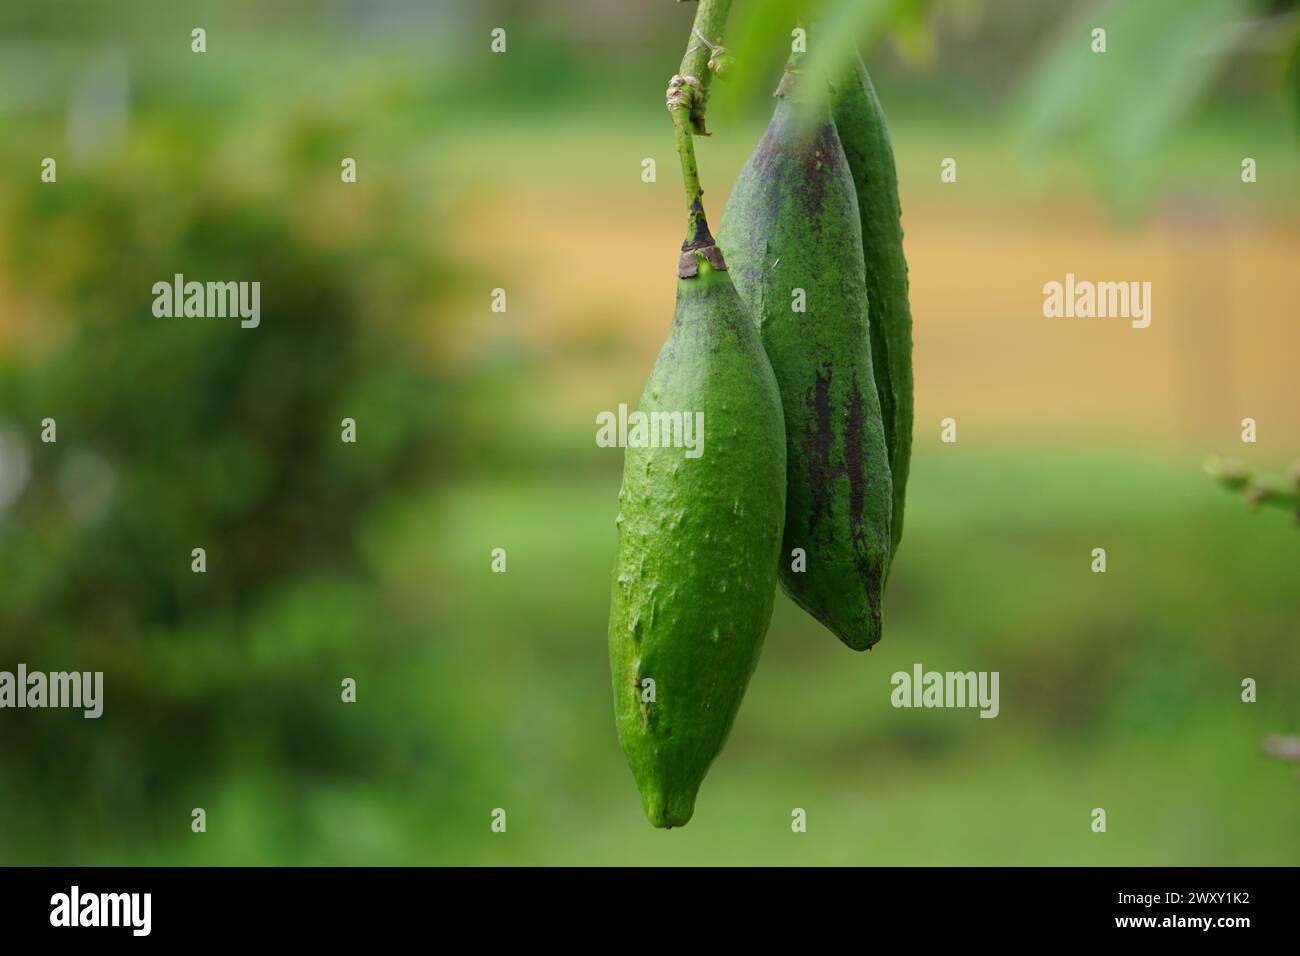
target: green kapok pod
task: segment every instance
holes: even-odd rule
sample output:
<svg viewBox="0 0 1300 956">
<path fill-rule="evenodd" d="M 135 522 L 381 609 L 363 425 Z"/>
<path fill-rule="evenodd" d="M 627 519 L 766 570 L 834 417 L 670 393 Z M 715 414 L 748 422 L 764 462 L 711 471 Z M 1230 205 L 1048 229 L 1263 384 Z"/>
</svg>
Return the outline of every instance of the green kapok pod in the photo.
<svg viewBox="0 0 1300 956">
<path fill-rule="evenodd" d="M 908 268 L 904 253 L 896 168 L 885 116 L 861 57 L 855 56 L 851 70 L 834 89 L 833 117 L 855 183 L 863 242 L 865 275 L 870 305 L 871 344 L 874 374 L 881 407 L 893 489 L 891 525 L 891 564 L 902 534 L 906 488 L 910 466 L 913 420 L 912 325 L 908 296 Z"/>
<path fill-rule="evenodd" d="M 727 738 L 760 652 L 772 613 L 786 489 L 785 442 L 777 384 L 755 327 L 726 272 L 715 269 L 700 254 L 697 275 L 679 279 L 674 320 L 637 408 L 642 414 L 660 416 L 659 447 L 633 446 L 631 415 L 617 523 L 618 539 L 608 637 L 618 735 L 650 820 L 657 827 L 683 826 L 691 818 L 701 781 Z M 693 450 L 663 443 L 664 424 L 677 414 L 694 424 L 702 412 L 702 444 Z"/>
<path fill-rule="evenodd" d="M 880 403 L 874 376 L 860 224 L 853 178 L 827 105 L 795 104 L 798 82 L 794 72 L 786 72 L 771 121 L 733 188 L 724 212 L 718 242 L 727 258 L 735 286 L 756 320 L 782 396 L 787 441 L 787 497 L 783 547 L 779 562 L 780 581 L 790 597 L 856 651 L 875 645 L 881 634 L 881 594 L 889 563 L 892 487 Z"/>
</svg>

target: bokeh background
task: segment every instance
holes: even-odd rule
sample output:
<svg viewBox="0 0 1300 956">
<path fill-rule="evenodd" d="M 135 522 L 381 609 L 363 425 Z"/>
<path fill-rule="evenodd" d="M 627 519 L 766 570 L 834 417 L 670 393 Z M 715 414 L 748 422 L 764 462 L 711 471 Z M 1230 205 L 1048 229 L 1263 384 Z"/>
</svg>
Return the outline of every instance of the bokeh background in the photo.
<svg viewBox="0 0 1300 956">
<path fill-rule="evenodd" d="M 1294 3 L 1073 3 L 1030 0 L 838 4 L 844 34 L 862 43 L 894 133 L 915 320 L 916 438 L 906 533 L 888 589 L 884 642 L 855 656 L 780 595 L 762 661 L 688 828 L 651 829 L 613 733 L 605 634 L 621 451 L 595 447 L 595 414 L 636 400 L 671 318 L 684 201 L 662 92 L 683 51 L 695 4 L 597 2 L 18 3 L 0 11 L 0 669 L 105 671 L 104 717 L 54 710 L 0 711 L 0 863 L 127 864 L 1294 864 L 1300 861 L 1300 784 L 1294 767 L 1262 753 L 1267 734 L 1300 732 L 1300 529 L 1282 509 L 1248 510 L 1201 471 L 1211 453 L 1280 474 L 1299 458 L 1300 210 Z M 733 14 L 737 75 L 715 86 L 710 139 L 697 141 L 708 210 L 717 222 L 729 186 L 764 127 L 789 25 L 777 2 L 738 0 Z M 891 709 L 889 675 L 913 666 L 1001 672 L 1001 715 Z M 262 281 L 262 324 L 153 318 L 151 285 L 179 271 L 189 278 Z M 1153 324 L 1042 317 L 1042 285 L 1078 277 L 1153 282 Z M 1094 25 L 1109 28 L 1107 55 L 1087 52 Z M 58 184 L 39 181 L 43 157 L 58 159 Z M 208 573 L 190 573 L 190 550 L 207 548 Z M 341 418 L 358 420 L 357 444 L 339 441 Z M 1092 548 L 1107 548 L 1108 573 L 1090 573 Z M 340 183 L 341 158 L 357 159 L 358 182 Z M 342 678 L 357 679 L 358 703 L 340 703 Z M 1108 833 L 1091 833 L 1091 808 L 1107 809 Z M 1258 703 L 1240 702 L 1242 678 L 1258 680 Z M 1239 441 L 1245 416 L 1258 420 L 1258 443 Z M 790 832 L 793 807 L 808 811 L 808 833 Z M 193 27 L 207 29 L 207 54 L 190 52 Z M 507 53 L 489 51 L 492 28 L 507 29 Z M 945 417 L 958 421 L 958 443 L 939 443 Z M 57 420 L 58 443 L 40 442 L 43 418 Z M 939 181 L 944 157 L 958 160 L 957 182 Z M 207 833 L 191 833 L 192 808 L 207 810 Z M 1257 160 L 1258 182 L 1241 182 L 1242 158 Z M 508 811 L 507 833 L 489 831 L 495 807 Z M 490 311 L 492 289 L 507 290 L 507 312 Z M 489 571 L 499 546 L 509 571 Z"/>
</svg>

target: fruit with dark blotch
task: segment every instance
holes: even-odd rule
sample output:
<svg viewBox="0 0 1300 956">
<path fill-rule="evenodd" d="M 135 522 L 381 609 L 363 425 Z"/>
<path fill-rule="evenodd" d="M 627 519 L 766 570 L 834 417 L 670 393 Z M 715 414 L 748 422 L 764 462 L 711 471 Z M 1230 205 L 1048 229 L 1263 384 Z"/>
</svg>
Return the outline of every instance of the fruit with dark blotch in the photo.
<svg viewBox="0 0 1300 956">
<path fill-rule="evenodd" d="M 891 521 L 891 563 L 902 535 L 906 487 L 910 468 L 913 419 L 912 328 L 908 294 L 908 270 L 904 252 L 896 168 L 886 120 L 864 63 L 855 55 L 852 70 L 834 90 L 833 117 L 855 183 L 863 242 L 865 275 L 870 305 L 871 341 L 874 375 L 881 408 L 893 490 Z"/>
<path fill-rule="evenodd" d="M 737 289 L 755 317 L 782 396 L 787 438 L 787 503 L 779 577 L 788 595 L 852 648 L 860 651 L 878 642 L 881 631 L 881 592 L 889 561 L 892 490 L 879 399 L 874 379 L 860 227 L 854 184 L 827 105 L 807 115 L 812 105 L 792 103 L 793 74 L 786 74 L 773 118 L 734 186 L 725 209 L 718 239 Z M 804 549 L 807 568 L 798 571 L 793 549 Z M 801 289 L 804 311 L 797 311 Z"/>
<path fill-rule="evenodd" d="M 637 408 L 648 416 L 681 414 L 683 422 L 703 412 L 703 442 L 698 451 L 659 442 L 659 447 L 626 447 L 608 635 L 618 735 L 650 820 L 657 827 L 682 826 L 691 818 L 699 786 L 727 737 L 760 652 L 773 608 L 786 482 L 784 427 L 776 382 L 754 326 L 726 272 L 714 269 L 700 254 L 697 276 L 679 279 L 674 322 Z"/>
</svg>

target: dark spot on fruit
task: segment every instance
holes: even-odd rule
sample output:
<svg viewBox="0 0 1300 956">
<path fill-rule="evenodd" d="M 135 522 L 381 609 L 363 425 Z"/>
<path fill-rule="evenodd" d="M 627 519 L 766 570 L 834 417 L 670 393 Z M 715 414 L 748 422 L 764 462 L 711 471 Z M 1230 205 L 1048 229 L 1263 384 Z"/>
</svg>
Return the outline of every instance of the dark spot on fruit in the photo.
<svg viewBox="0 0 1300 956">
<path fill-rule="evenodd" d="M 849 403 L 845 435 L 845 452 L 850 488 L 850 527 L 856 535 L 862 523 L 866 494 L 865 451 L 866 409 L 856 378 L 851 376 L 850 382 Z"/>
<path fill-rule="evenodd" d="M 833 482 L 836 474 L 832 462 L 834 446 L 834 434 L 832 425 L 831 389 L 833 372 L 830 365 L 826 364 L 818 373 L 813 388 L 806 399 L 813 418 L 812 425 L 804 439 L 804 456 L 808 472 L 808 489 L 810 497 L 809 531 L 815 528 L 821 516 L 829 516 L 833 498 Z"/>
<path fill-rule="evenodd" d="M 858 558 L 856 570 L 858 577 L 862 581 L 868 598 L 873 634 L 878 634 L 881 620 L 881 588 L 882 570 L 879 562 L 872 562 L 864 555 Z"/>
</svg>

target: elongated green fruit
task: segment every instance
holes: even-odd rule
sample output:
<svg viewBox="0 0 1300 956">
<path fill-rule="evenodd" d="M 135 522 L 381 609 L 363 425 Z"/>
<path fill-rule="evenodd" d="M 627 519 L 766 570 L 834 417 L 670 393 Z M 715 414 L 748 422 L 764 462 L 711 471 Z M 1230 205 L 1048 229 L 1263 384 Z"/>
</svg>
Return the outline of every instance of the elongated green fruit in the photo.
<svg viewBox="0 0 1300 956">
<path fill-rule="evenodd" d="M 636 444 L 637 417 L 630 415 L 618 520 L 618 553 L 613 575 L 609 644 L 618 734 L 650 820 L 657 827 L 682 826 L 690 819 L 702 778 L 723 746 L 760 653 L 772 612 L 785 497 L 785 450 L 782 414 L 776 383 L 755 328 L 725 271 L 716 271 L 700 253 L 697 276 L 679 279 L 674 322 L 638 406 L 647 426 L 641 438 L 659 433 L 658 448 Z M 669 446 L 670 423 L 690 427 L 688 447 Z"/>
<path fill-rule="evenodd" d="M 902 535 L 906 489 L 910 467 L 913 417 L 912 324 L 908 299 L 908 270 L 904 253 L 895 161 L 884 114 L 861 58 L 856 56 L 853 70 L 835 90 L 833 117 L 855 183 L 863 242 L 865 274 L 870 306 L 873 368 L 884 424 L 893 490 L 891 525 L 891 563 Z"/>
<path fill-rule="evenodd" d="M 810 119 L 798 114 L 789 96 L 792 74 L 786 74 L 771 123 L 732 189 L 718 236 L 737 289 L 761 325 L 762 342 L 771 361 L 782 397 L 787 437 L 787 508 L 779 577 L 788 594 L 853 649 L 864 650 L 880 640 L 881 592 L 890 552 L 891 485 L 878 394 L 874 383 L 860 228 L 853 182 L 827 106 Z M 806 569 L 794 550 L 803 549 Z"/>
</svg>

